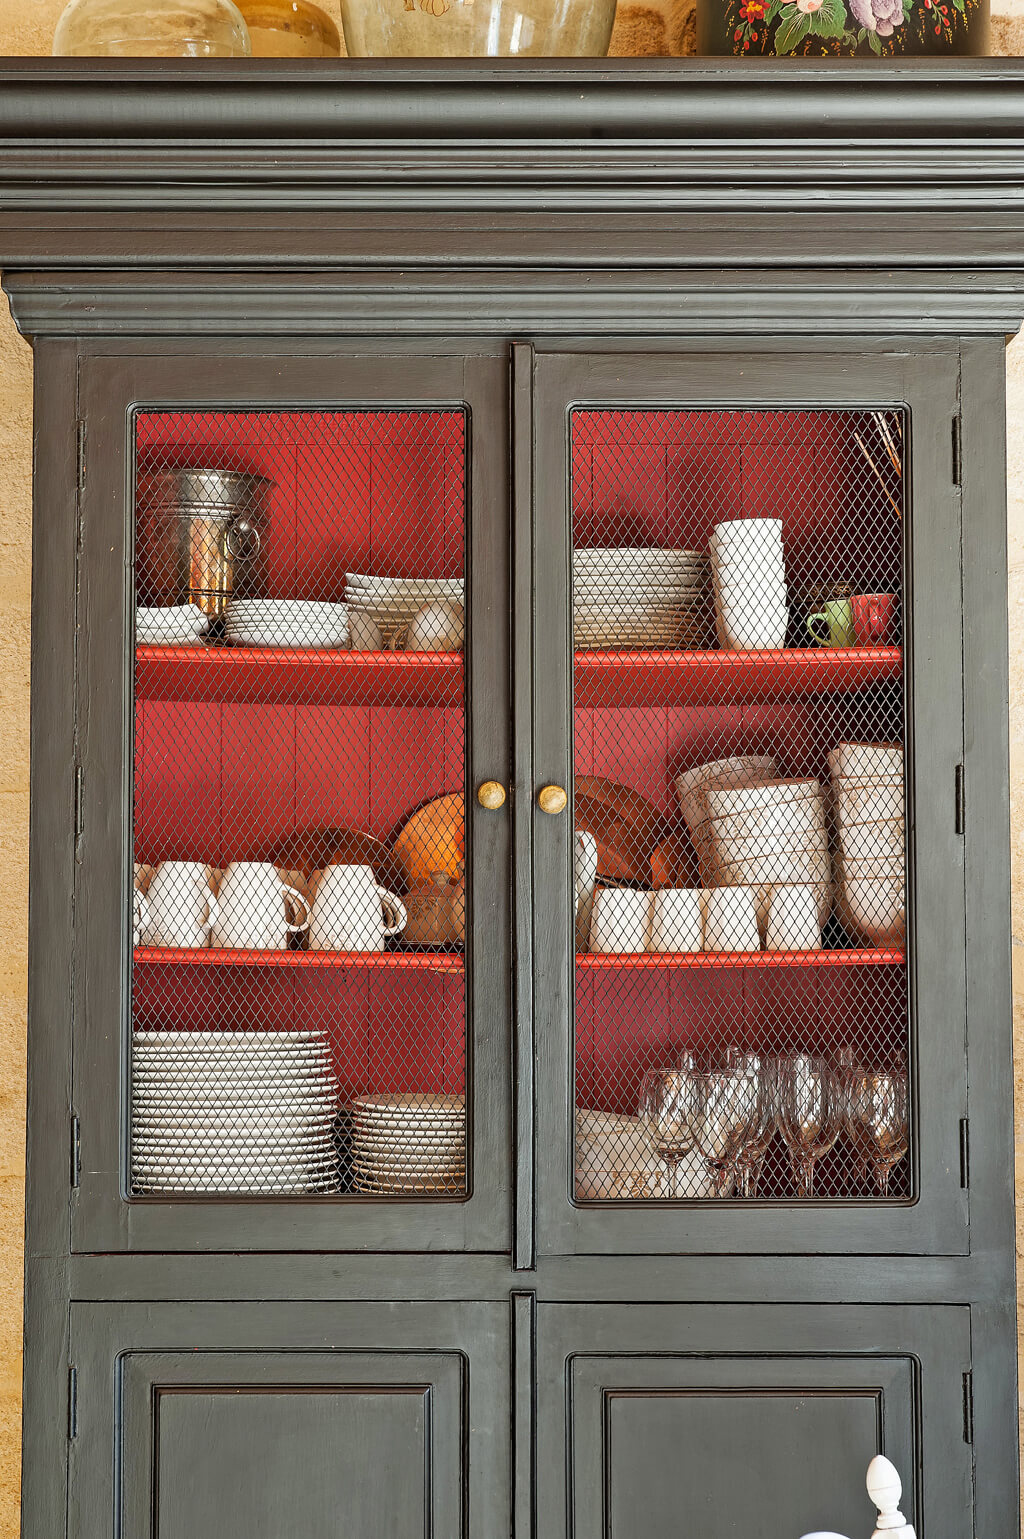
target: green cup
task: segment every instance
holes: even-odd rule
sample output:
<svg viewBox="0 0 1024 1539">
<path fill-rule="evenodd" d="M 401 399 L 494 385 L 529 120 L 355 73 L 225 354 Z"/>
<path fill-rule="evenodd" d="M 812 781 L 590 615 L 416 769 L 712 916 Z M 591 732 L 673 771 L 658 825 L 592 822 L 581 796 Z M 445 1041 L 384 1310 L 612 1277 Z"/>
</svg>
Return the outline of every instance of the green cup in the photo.
<svg viewBox="0 0 1024 1539">
<path fill-rule="evenodd" d="M 823 604 L 820 611 L 809 615 L 806 622 L 808 632 L 814 641 L 823 646 L 850 647 L 855 644 L 855 629 L 852 605 L 849 599 L 834 599 Z"/>
</svg>

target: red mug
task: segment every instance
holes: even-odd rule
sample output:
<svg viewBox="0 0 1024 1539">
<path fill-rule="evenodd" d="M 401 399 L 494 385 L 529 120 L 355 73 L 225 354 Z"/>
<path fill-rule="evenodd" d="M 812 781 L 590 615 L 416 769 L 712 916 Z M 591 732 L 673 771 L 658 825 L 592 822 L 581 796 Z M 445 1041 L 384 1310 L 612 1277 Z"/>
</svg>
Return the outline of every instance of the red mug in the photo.
<svg viewBox="0 0 1024 1539">
<path fill-rule="evenodd" d="M 857 643 L 861 645 L 872 645 L 885 644 L 888 638 L 896 602 L 895 594 L 876 594 L 872 595 L 852 595 L 850 601 L 854 618 L 854 625 Z"/>
</svg>

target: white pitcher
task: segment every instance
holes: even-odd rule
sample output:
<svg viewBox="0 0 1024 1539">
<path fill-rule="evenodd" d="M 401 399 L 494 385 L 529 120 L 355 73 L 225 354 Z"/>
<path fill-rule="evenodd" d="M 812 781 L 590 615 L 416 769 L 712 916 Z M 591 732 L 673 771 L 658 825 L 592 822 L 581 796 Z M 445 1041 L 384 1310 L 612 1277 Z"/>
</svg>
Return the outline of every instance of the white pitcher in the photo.
<svg viewBox="0 0 1024 1539">
<path fill-rule="evenodd" d="M 283 883 L 277 868 L 271 863 L 233 862 L 224 870 L 219 891 L 219 910 L 213 921 L 211 939 L 213 947 L 260 950 L 286 950 L 288 935 L 306 930 L 310 923 L 307 899 L 298 890 Z M 294 923 L 289 920 L 288 900 L 303 917 Z"/>
<path fill-rule="evenodd" d="M 331 865 L 319 874 L 309 930 L 310 950 L 365 952 L 383 952 L 385 938 L 400 934 L 407 924 L 407 911 L 399 898 L 378 884 L 370 865 Z"/>
</svg>

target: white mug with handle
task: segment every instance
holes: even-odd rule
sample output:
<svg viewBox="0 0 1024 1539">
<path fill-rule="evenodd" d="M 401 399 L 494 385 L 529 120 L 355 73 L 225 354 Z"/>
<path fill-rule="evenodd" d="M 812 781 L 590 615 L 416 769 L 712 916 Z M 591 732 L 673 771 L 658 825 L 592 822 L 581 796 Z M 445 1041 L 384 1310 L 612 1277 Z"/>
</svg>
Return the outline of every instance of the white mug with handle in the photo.
<svg viewBox="0 0 1024 1539">
<path fill-rule="evenodd" d="M 208 946 L 211 925 L 219 913 L 218 903 L 210 887 L 208 869 L 204 863 L 191 861 L 164 861 L 155 867 L 145 898 L 139 891 L 135 895 L 135 914 L 142 944 L 169 948 L 196 949 Z"/>
<path fill-rule="evenodd" d="M 211 942 L 214 947 L 254 950 L 286 950 L 289 934 L 300 933 L 308 928 L 310 921 L 308 901 L 301 892 L 283 882 L 274 864 L 242 861 L 229 864 L 222 874 L 218 902 L 220 907 L 212 925 Z M 288 910 L 289 899 L 296 911 L 304 916 L 299 922 L 290 922 Z"/>
<path fill-rule="evenodd" d="M 379 952 L 384 950 L 385 939 L 400 934 L 407 924 L 407 911 L 398 896 L 379 885 L 371 866 L 338 864 L 327 867 L 318 877 L 309 930 L 310 950 L 358 952 Z"/>
</svg>

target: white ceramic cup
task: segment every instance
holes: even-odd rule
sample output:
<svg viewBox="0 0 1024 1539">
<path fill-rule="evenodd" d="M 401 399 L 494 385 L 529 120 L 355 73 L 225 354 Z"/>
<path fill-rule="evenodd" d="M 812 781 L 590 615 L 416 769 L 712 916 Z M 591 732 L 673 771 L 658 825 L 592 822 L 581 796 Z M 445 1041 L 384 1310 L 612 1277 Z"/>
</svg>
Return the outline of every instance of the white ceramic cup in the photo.
<svg viewBox="0 0 1024 1539">
<path fill-rule="evenodd" d="M 710 888 L 706 893 L 704 948 L 705 952 L 752 952 L 760 949 L 760 939 L 754 894 L 748 886 Z"/>
<path fill-rule="evenodd" d="M 358 952 L 383 952 L 385 938 L 400 934 L 407 924 L 407 911 L 400 899 L 377 883 L 370 865 L 331 865 L 319 874 L 309 929 L 310 950 Z"/>
<path fill-rule="evenodd" d="M 599 887 L 595 891 L 591 928 L 591 952 L 608 954 L 632 954 L 646 952 L 650 936 L 653 893 L 648 891 Z"/>
<path fill-rule="evenodd" d="M 279 872 L 273 864 L 254 862 L 232 862 L 223 872 L 218 899 L 219 911 L 212 924 L 211 942 L 214 947 L 261 950 L 286 950 L 288 934 L 304 931 L 309 925 L 308 902 L 302 893 L 282 882 Z M 289 898 L 304 917 L 297 923 L 289 922 L 287 902 Z"/>
<path fill-rule="evenodd" d="M 354 650 L 380 652 L 383 648 L 383 642 L 379 626 L 368 615 L 353 612 L 350 616 L 349 626 L 350 632 L 350 647 Z"/>
<path fill-rule="evenodd" d="M 588 831 L 576 830 L 574 845 L 574 888 L 576 923 L 576 950 L 585 951 L 589 942 L 594 896 L 598 864 L 597 840 Z"/>
<path fill-rule="evenodd" d="M 196 949 L 208 946 L 211 925 L 220 910 L 211 890 L 207 866 L 201 862 L 165 861 L 156 866 L 144 898 L 141 893 L 136 893 L 135 912 L 141 943 L 150 946 Z"/>
<path fill-rule="evenodd" d="M 819 922 L 817 888 L 811 885 L 798 884 L 773 888 L 769 902 L 766 943 L 766 949 L 770 951 L 807 951 L 821 949 L 821 930 Z"/>
<path fill-rule="evenodd" d="M 651 930 L 650 951 L 662 953 L 697 953 L 703 949 L 703 896 L 700 888 L 661 888 L 654 893 Z"/>
</svg>

